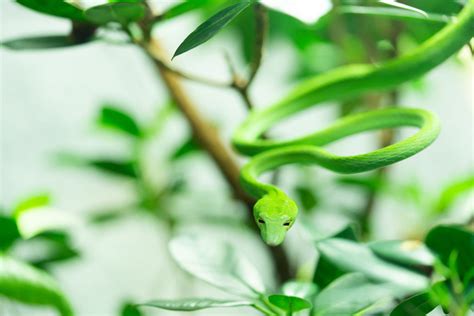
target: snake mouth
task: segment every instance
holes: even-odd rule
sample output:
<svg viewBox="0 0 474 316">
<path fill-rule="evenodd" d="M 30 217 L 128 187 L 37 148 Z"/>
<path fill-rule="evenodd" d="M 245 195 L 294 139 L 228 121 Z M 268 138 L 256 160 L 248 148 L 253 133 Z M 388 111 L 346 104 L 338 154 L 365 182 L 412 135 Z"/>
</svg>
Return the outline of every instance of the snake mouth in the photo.
<svg viewBox="0 0 474 316">
<path fill-rule="evenodd" d="M 283 234 L 282 236 L 280 235 L 266 236 L 262 234 L 262 237 L 265 242 L 268 246 L 274 247 L 278 246 L 284 242 L 285 237 Z"/>
</svg>

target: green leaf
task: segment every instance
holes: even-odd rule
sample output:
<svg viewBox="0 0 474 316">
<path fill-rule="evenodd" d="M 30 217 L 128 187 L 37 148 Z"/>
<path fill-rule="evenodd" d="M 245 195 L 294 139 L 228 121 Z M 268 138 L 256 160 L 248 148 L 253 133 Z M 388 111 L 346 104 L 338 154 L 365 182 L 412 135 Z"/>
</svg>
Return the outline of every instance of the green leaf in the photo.
<svg viewBox="0 0 474 316">
<path fill-rule="evenodd" d="M 123 25 L 127 25 L 132 22 L 136 22 L 142 19 L 145 15 L 145 7 L 141 3 L 121 2 L 114 3 L 110 3 L 97 6 L 90 8 L 85 11 L 85 16 L 90 22 L 101 25 L 115 22 Z"/>
<path fill-rule="evenodd" d="M 176 161 L 190 155 L 194 153 L 196 153 L 202 150 L 198 143 L 195 141 L 193 137 L 190 137 L 184 141 L 172 154 L 170 158 L 171 161 Z"/>
<path fill-rule="evenodd" d="M 408 298 L 400 303 L 390 314 L 390 316 L 403 316 L 407 315 L 414 316 L 423 316 L 427 315 L 434 309 L 435 309 L 438 304 L 434 303 L 429 292 L 422 292 L 424 293 L 417 294 L 413 296 Z"/>
<path fill-rule="evenodd" d="M 336 12 L 342 14 L 357 14 L 377 16 L 394 18 L 404 20 L 409 20 L 429 22 L 435 23 L 444 24 L 451 22 L 452 18 L 448 16 L 439 14 L 434 14 L 432 13 L 424 15 L 419 14 L 419 13 L 402 9 L 381 7 L 355 6 L 341 6 L 336 8 Z"/>
<path fill-rule="evenodd" d="M 294 296 L 302 298 L 309 299 L 317 293 L 317 287 L 315 284 L 307 282 L 295 281 L 290 281 L 285 283 L 282 287 L 282 291 L 284 295 L 290 296 Z"/>
<path fill-rule="evenodd" d="M 0 255 L 0 295 L 12 300 L 14 300 L 31 305 L 38 305 L 54 307 L 63 316 L 69 316 L 74 315 L 67 300 L 59 288 L 54 279 L 44 272 L 28 265 L 6 256 Z"/>
<path fill-rule="evenodd" d="M 445 266 L 450 267 L 450 259 L 454 254 L 456 257 L 456 266 L 457 272 L 461 278 L 461 279 L 471 271 L 474 270 L 474 233 L 457 226 L 437 226 L 429 232 L 425 240 L 426 245 L 434 252 Z"/>
<path fill-rule="evenodd" d="M 9 49 L 18 51 L 25 50 L 32 50 L 51 49 L 69 47 L 79 45 L 79 43 L 75 43 L 70 36 L 58 35 L 54 35 L 50 36 L 42 36 L 28 37 L 10 40 L 5 41 L 0 44 Z"/>
<path fill-rule="evenodd" d="M 0 252 L 5 251 L 13 245 L 13 243 L 21 237 L 19 232 L 15 221 L 12 217 L 0 214 Z"/>
<path fill-rule="evenodd" d="M 206 298 L 189 298 L 191 299 L 169 300 L 155 300 L 145 303 L 138 305 L 143 306 L 154 307 L 167 310 L 178 311 L 194 311 L 211 308 L 233 307 L 248 306 L 252 305 L 252 303 L 247 301 L 221 300 L 212 299 Z"/>
<path fill-rule="evenodd" d="M 321 292 L 316 298 L 314 305 L 314 316 L 325 315 L 354 315 L 361 311 L 369 308 L 379 301 L 392 297 L 391 287 L 384 284 L 379 284 L 373 283 L 361 273 L 352 273 L 340 277 L 333 282 Z"/>
<path fill-rule="evenodd" d="M 140 311 L 136 305 L 129 303 L 124 303 L 121 309 L 121 316 L 143 316 L 143 315 Z"/>
<path fill-rule="evenodd" d="M 20 215 L 23 211 L 33 208 L 41 207 L 49 205 L 51 203 L 51 199 L 49 194 L 44 193 L 42 194 L 34 195 L 23 200 L 18 203 L 15 208 L 13 214 L 14 212 L 14 217 L 16 217 Z"/>
<path fill-rule="evenodd" d="M 392 284 L 397 296 L 401 296 L 409 294 L 425 289 L 428 285 L 428 279 L 420 274 L 408 270 L 386 261 L 378 257 L 365 245 L 359 244 L 353 241 L 343 239 L 333 238 L 320 241 L 317 244 L 317 248 L 320 254 L 320 260 L 316 270 L 314 279 L 315 283 L 321 287 L 325 287 L 327 284 L 343 274 L 353 272 L 361 272 L 368 278 L 373 281 L 380 282 L 388 282 Z M 322 263 L 322 267 L 318 266 Z"/>
<path fill-rule="evenodd" d="M 24 239 L 28 239 L 38 235 L 44 232 L 53 231 L 62 231 L 79 223 L 79 219 L 71 213 L 66 212 L 49 207 L 35 207 L 21 212 L 16 217 L 18 229 L 21 235 Z"/>
<path fill-rule="evenodd" d="M 393 240 L 391 241 L 377 241 L 368 244 L 369 248 L 378 256 L 389 261 L 397 263 L 411 267 L 416 266 L 432 266 L 434 263 L 434 255 L 428 250 L 424 244 L 418 241 L 401 241 Z"/>
<path fill-rule="evenodd" d="M 170 8 L 163 14 L 163 18 L 166 19 L 171 19 L 182 15 L 199 8 L 204 6 L 212 2 L 212 0 L 195 0 L 191 1 L 186 1 L 179 3 L 176 5 Z"/>
<path fill-rule="evenodd" d="M 295 191 L 296 195 L 301 203 L 305 211 L 306 210 L 307 211 L 312 209 L 318 204 L 319 200 L 315 194 L 313 190 L 312 191 L 309 187 L 303 186 L 296 186 Z"/>
<path fill-rule="evenodd" d="M 170 251 L 174 259 L 180 267 L 196 277 L 226 291 L 236 294 L 245 296 L 258 297 L 258 293 L 265 293 L 265 287 L 259 273 L 247 258 L 227 243 L 208 237 L 200 237 L 193 235 L 184 235 L 173 239 L 170 243 Z"/>
<path fill-rule="evenodd" d="M 81 9 L 63 0 L 16 0 L 18 3 L 35 11 L 49 15 L 66 18 L 77 21 L 84 21 L 85 19 L 83 13 Z"/>
<path fill-rule="evenodd" d="M 105 172 L 116 175 L 134 178 L 137 178 L 138 176 L 136 172 L 134 162 L 130 161 L 123 161 L 103 159 L 95 159 L 97 160 L 92 160 L 88 162 L 88 166 L 89 165 L 98 169 Z"/>
<path fill-rule="evenodd" d="M 203 23 L 184 40 L 177 49 L 173 56 L 173 58 L 186 52 L 202 44 L 207 41 L 219 32 L 223 28 L 228 24 L 245 9 L 251 4 L 251 1 L 243 1 L 230 6 L 220 11 L 216 14 L 211 17 Z"/>
<path fill-rule="evenodd" d="M 465 194 L 474 190 L 474 176 L 472 175 L 467 178 L 456 181 L 443 189 L 438 200 L 435 204 L 433 211 L 438 214 L 446 213 L 454 203 L 459 197 Z"/>
<path fill-rule="evenodd" d="M 422 16 L 427 17 L 427 13 L 424 11 L 419 9 L 412 6 L 407 5 L 396 1 L 397 0 L 379 0 L 379 2 L 387 5 L 406 10 L 416 13 Z"/>
<path fill-rule="evenodd" d="M 289 313 L 292 313 L 311 308 L 312 304 L 308 301 L 304 299 L 298 297 L 282 295 L 270 295 L 268 298 L 269 302 L 281 309 Z"/>
<path fill-rule="evenodd" d="M 105 105 L 101 107 L 100 115 L 98 121 L 101 126 L 107 127 L 112 129 L 118 131 L 128 134 L 135 137 L 140 137 L 142 134 L 140 127 L 132 116 L 124 111 L 116 107 L 109 105 Z"/>
</svg>

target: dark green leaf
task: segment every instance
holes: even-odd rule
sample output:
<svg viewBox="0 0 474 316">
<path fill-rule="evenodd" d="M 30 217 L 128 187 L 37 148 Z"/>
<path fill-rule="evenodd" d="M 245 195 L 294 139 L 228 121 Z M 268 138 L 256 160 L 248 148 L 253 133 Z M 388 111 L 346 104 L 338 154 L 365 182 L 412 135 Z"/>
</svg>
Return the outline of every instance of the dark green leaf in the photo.
<svg viewBox="0 0 474 316">
<path fill-rule="evenodd" d="M 195 235 L 186 235 L 177 237 L 170 242 L 170 251 L 174 259 L 180 267 L 195 276 L 219 288 L 231 293 L 253 297 L 257 296 L 257 292 L 262 293 L 266 290 L 259 273 L 249 260 L 242 253 L 238 253 L 236 249 L 224 242 L 211 237 L 199 237 Z"/>
<path fill-rule="evenodd" d="M 38 12 L 54 16 L 66 18 L 73 20 L 80 21 L 84 21 L 85 19 L 83 13 L 81 9 L 63 0 L 15 0 L 20 4 L 33 10 Z"/>
<path fill-rule="evenodd" d="M 109 105 L 104 105 L 101 109 L 100 115 L 98 121 L 100 125 L 122 132 L 139 138 L 142 134 L 139 126 L 131 115 L 120 109 Z"/>
<path fill-rule="evenodd" d="M 199 8 L 208 4 L 212 2 L 212 0 L 195 0 L 191 1 L 184 1 L 170 8 L 164 13 L 163 18 L 166 19 L 170 19 L 184 14 Z"/>
<path fill-rule="evenodd" d="M 202 44 L 210 39 L 229 23 L 245 9 L 252 3 L 249 1 L 242 1 L 220 11 L 214 15 L 202 24 L 185 39 L 179 46 L 174 54 L 173 58 L 190 50 Z"/>
<path fill-rule="evenodd" d="M 161 309 L 177 311 L 193 311 L 210 308 L 224 307 L 228 307 L 249 306 L 253 303 L 246 301 L 218 300 L 214 299 L 204 298 L 189 298 L 191 299 L 169 300 L 156 300 L 141 304 L 140 306 L 156 307 Z"/>
<path fill-rule="evenodd" d="M 402 302 L 398 305 L 396 307 L 390 314 L 390 316 L 403 316 L 407 315 L 414 316 L 424 316 L 429 314 L 432 310 L 436 308 L 437 304 L 433 302 L 433 301 L 429 292 L 424 292 L 419 294 L 418 294 L 408 298 Z"/>
<path fill-rule="evenodd" d="M 305 211 L 306 210 L 307 211 L 313 209 L 318 204 L 319 200 L 315 194 L 314 191 L 309 188 L 305 186 L 298 186 L 295 188 L 295 192 Z"/>
<path fill-rule="evenodd" d="M 311 308 L 312 304 L 308 301 L 304 299 L 298 297 L 282 295 L 270 295 L 268 298 L 269 302 L 281 309 L 289 313 L 297 312 L 303 310 Z"/>
<path fill-rule="evenodd" d="M 56 283 L 49 275 L 42 271 L 23 263 L 2 255 L 0 255 L 0 296 L 4 296 L 9 299 L 18 301 L 26 304 L 33 305 L 51 306 L 57 309 L 62 316 L 72 316 L 73 313 L 69 304 Z"/>
<path fill-rule="evenodd" d="M 15 221 L 12 217 L 0 214 L 0 252 L 5 251 L 17 240 L 21 238 L 20 234 Z"/>
<path fill-rule="evenodd" d="M 175 161 L 185 157 L 191 154 L 201 151 L 201 147 L 199 145 L 194 139 L 194 138 L 190 137 L 176 149 L 174 153 L 172 154 L 170 160 Z"/>
<path fill-rule="evenodd" d="M 133 178 L 137 178 L 137 175 L 134 162 L 130 161 L 106 160 L 108 159 L 99 159 L 95 160 L 91 160 L 87 164 L 100 170 L 111 174 L 129 177 Z"/>
<path fill-rule="evenodd" d="M 432 266 L 434 262 L 434 258 L 431 252 L 421 242 L 415 241 L 398 241 L 395 240 L 391 241 L 377 241 L 368 244 L 369 248 L 378 256 L 382 258 L 393 262 L 412 267 L 415 266 Z"/>
<path fill-rule="evenodd" d="M 340 277 L 333 282 L 321 292 L 316 298 L 314 305 L 314 316 L 337 315 L 354 315 L 369 308 L 379 301 L 385 299 L 392 297 L 391 291 L 391 287 L 384 284 L 373 283 L 361 273 L 352 273 Z"/>
<path fill-rule="evenodd" d="M 79 44 L 74 42 L 70 36 L 55 35 L 53 36 L 44 36 L 28 37 L 10 40 L 2 42 L 1 45 L 9 49 L 14 50 L 25 50 L 48 49 L 61 48 L 73 46 Z"/>
<path fill-rule="evenodd" d="M 136 305 L 129 303 L 124 303 L 121 309 L 121 316 L 143 316 L 143 315 L 140 311 Z"/>
<path fill-rule="evenodd" d="M 453 255 L 456 256 L 456 271 L 462 279 L 464 275 L 468 274 L 470 271 L 474 270 L 474 233 L 457 226 L 437 226 L 430 231 L 427 236 L 425 242 L 428 247 L 436 254 L 445 266 L 450 267 L 450 260 Z"/>
<path fill-rule="evenodd" d="M 345 239 L 349 240 L 356 241 L 359 239 L 358 236 L 359 235 L 355 224 L 350 224 L 332 236 L 330 237 L 335 238 Z"/>
<path fill-rule="evenodd" d="M 85 11 L 85 16 L 90 22 L 101 25 L 110 23 L 114 22 L 119 24 L 126 25 L 132 22 L 136 22 L 142 19 L 145 15 L 145 7 L 141 3 L 121 2 L 116 2 L 97 6 L 90 8 Z"/>
<path fill-rule="evenodd" d="M 320 261 L 315 274 L 314 281 L 322 288 L 342 274 L 352 272 L 361 272 L 368 278 L 373 281 L 380 282 L 387 282 L 392 284 L 397 296 L 401 296 L 409 294 L 425 289 L 428 285 L 428 279 L 421 275 L 386 261 L 378 257 L 365 245 L 359 244 L 353 241 L 334 238 L 323 240 L 317 243 L 317 248 L 320 254 Z M 321 261 L 323 265 L 323 269 L 318 268 Z M 330 273 L 325 275 L 323 273 Z"/>
</svg>

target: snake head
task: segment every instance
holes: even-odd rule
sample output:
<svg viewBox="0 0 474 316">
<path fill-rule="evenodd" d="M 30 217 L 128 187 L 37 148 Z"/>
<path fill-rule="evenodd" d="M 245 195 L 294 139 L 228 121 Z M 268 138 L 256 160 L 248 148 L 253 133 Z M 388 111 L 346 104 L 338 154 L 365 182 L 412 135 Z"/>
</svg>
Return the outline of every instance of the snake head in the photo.
<svg viewBox="0 0 474 316">
<path fill-rule="evenodd" d="M 279 193 L 277 194 L 269 194 L 264 196 L 258 200 L 254 207 L 254 218 L 260 230 L 262 237 L 266 244 L 272 246 L 276 246 L 280 244 L 284 241 L 287 232 L 293 224 L 297 215 L 298 210 L 295 202 L 283 193 Z"/>
</svg>

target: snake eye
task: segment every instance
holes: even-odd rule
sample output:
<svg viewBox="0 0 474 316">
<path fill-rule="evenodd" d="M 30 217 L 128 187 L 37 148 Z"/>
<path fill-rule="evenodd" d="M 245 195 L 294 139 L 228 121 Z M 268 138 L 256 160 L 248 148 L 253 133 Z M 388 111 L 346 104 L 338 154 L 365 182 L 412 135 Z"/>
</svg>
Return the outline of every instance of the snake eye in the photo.
<svg viewBox="0 0 474 316">
<path fill-rule="evenodd" d="M 282 225 L 285 226 L 290 226 L 291 222 L 289 221 L 287 222 L 286 222 Z"/>
<path fill-rule="evenodd" d="M 259 220 L 258 218 L 258 222 L 262 224 L 265 224 L 265 221 L 264 220 L 260 218 Z"/>
</svg>

